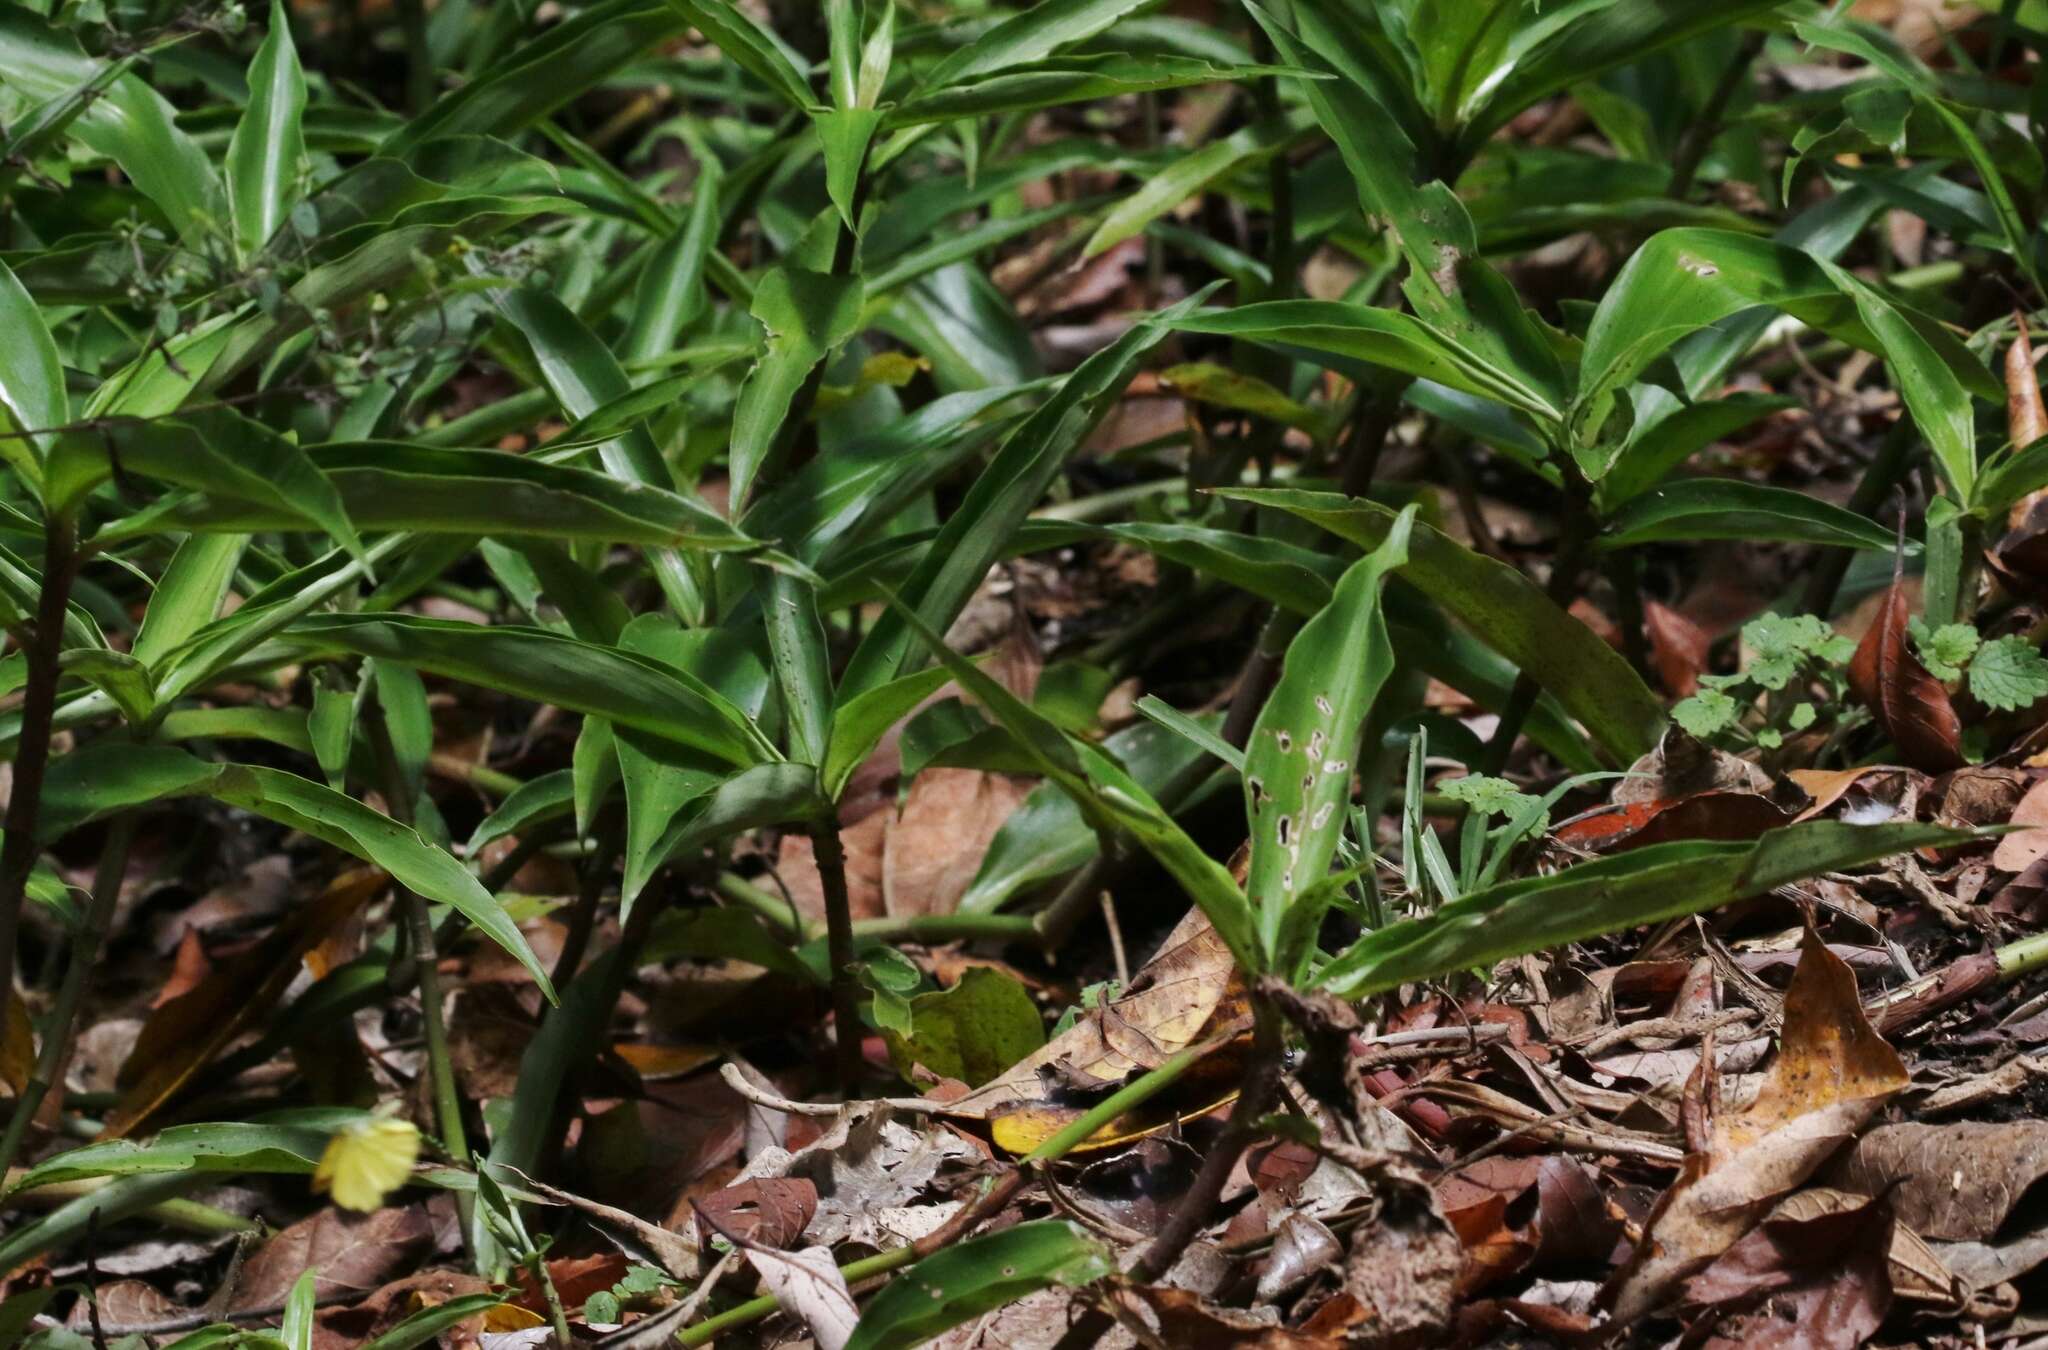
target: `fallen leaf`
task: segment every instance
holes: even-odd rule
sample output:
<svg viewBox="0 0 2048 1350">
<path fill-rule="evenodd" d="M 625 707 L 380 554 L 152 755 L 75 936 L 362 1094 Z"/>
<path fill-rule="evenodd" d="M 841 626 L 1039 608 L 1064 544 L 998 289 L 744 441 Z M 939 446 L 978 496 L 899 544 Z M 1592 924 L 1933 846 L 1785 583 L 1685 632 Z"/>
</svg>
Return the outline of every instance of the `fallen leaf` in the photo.
<svg viewBox="0 0 2048 1350">
<path fill-rule="evenodd" d="M 1277 1313 L 1269 1309 L 1242 1310 L 1215 1303 L 1190 1290 L 1163 1285 L 1131 1285 L 1115 1294 L 1120 1319 L 1144 1328 L 1155 1343 L 1175 1347 L 1197 1347 L 1201 1350 L 1336 1350 L 1342 1343 L 1327 1336 L 1295 1331 L 1279 1325 Z"/>
<path fill-rule="evenodd" d="M 1959 1303 L 1958 1279 L 1931 1245 L 1902 1222 L 1893 1222 L 1887 1265 L 1894 1295 L 1953 1307 Z M 1771 1219 L 1803 1220 L 1865 1209 L 1871 1198 L 1831 1187 L 1809 1186 L 1784 1198 L 1772 1211 Z"/>
<path fill-rule="evenodd" d="M 1703 1343 L 1719 1350 L 1855 1350 L 1877 1331 L 1889 1309 L 1892 1292 L 1886 1266 L 1893 1218 L 1881 1199 L 1853 1209 L 1806 1218 L 1776 1217 L 1759 1224 L 1685 1284 L 1685 1302 L 1721 1324 L 1716 1335 Z"/>
<path fill-rule="evenodd" d="M 791 1247 L 804 1233 L 818 1207 L 818 1190 L 809 1179 L 764 1177 L 742 1180 L 697 1200 L 700 1243 L 708 1241 L 713 1232 L 740 1241 L 778 1249 Z"/>
<path fill-rule="evenodd" d="M 1992 855 L 1993 866 L 2005 871 L 2022 872 L 2039 859 L 2048 855 L 2048 779 L 2033 785 L 2012 809 L 2008 823 L 2026 828 L 2000 838 Z"/>
<path fill-rule="evenodd" d="M 914 1081 L 913 1070 L 920 1066 L 940 1079 L 952 1079 L 975 1087 L 987 1082 L 1045 1045 L 1044 1024 L 1029 992 L 1017 979 L 991 968 L 969 968 L 951 988 L 917 995 L 911 999 L 911 1023 L 908 1035 L 885 1027 L 885 1038 L 898 1071 L 907 1081 Z"/>
<path fill-rule="evenodd" d="M 828 1246 L 814 1246 L 794 1252 L 782 1252 L 749 1245 L 742 1249 L 767 1290 L 784 1310 L 801 1321 L 809 1330 L 818 1350 L 841 1350 L 853 1334 L 860 1312 Z"/>
<path fill-rule="evenodd" d="M 2048 1175 L 2048 1121 L 2018 1120 L 2004 1122 L 1898 1123 L 1871 1130 L 1830 1172 L 1831 1183 L 1866 1196 L 1888 1191 L 1901 1223 L 1932 1239 L 1977 1241 L 1992 1238 L 2030 1189 Z"/>
<path fill-rule="evenodd" d="M 1853 655 L 1848 672 L 1851 690 L 1871 711 L 1879 728 L 1890 737 L 1908 763 L 1927 772 L 1943 772 L 1961 766 L 1960 723 L 1945 687 L 1924 668 L 1912 646 L 1908 625 L 1912 609 L 1902 582 L 1902 558 L 1895 560 L 1894 579 L 1871 625 Z"/>
<path fill-rule="evenodd" d="M 4 1085 L 11 1096 L 20 1098 L 33 1072 L 36 1050 L 32 1023 L 26 1006 L 19 992 L 11 988 L 4 992 L 4 1020 L 0 1020 L 0 1085 Z"/>
<path fill-rule="evenodd" d="M 1652 1212 L 1630 1261 L 1612 1280 L 1606 1295 L 1618 1324 L 1628 1325 L 1667 1302 L 1685 1279 L 1703 1269 L 1761 1219 L 1773 1201 L 1800 1185 L 1909 1081 L 1900 1057 L 1871 1028 L 1860 1003 L 1853 973 L 1809 929 L 1800 961 L 1785 999 L 1783 1043 L 1754 1101 L 1742 1112 L 1715 1116 L 1707 1127 L 1706 1147 L 1687 1156 L 1678 1176 Z"/>
<path fill-rule="evenodd" d="M 2048 434 L 2048 409 L 2045 409 L 2028 328 L 2023 314 L 2015 312 L 2015 336 L 2005 355 L 2003 370 L 2007 396 L 2008 441 L 2015 451 Z M 2038 490 L 2015 502 L 2008 515 L 2009 525 L 2016 526 L 2025 518 L 2034 502 L 2043 498 Z"/>
<path fill-rule="evenodd" d="M 881 881 L 884 911 L 891 916 L 953 913 L 977 872 L 992 839 L 1035 786 L 1030 779 L 972 769 L 939 766 L 923 769 L 912 783 L 899 815 L 889 823 L 882 846 Z"/>
<path fill-rule="evenodd" d="M 245 1263 L 228 1311 L 243 1311 L 280 1305 L 300 1276 L 308 1269 L 318 1270 L 315 1298 L 322 1301 L 361 1295 L 376 1290 L 419 1257 L 432 1244 L 432 1227 L 423 1206 L 389 1207 L 358 1216 L 332 1207 L 323 1209 L 273 1235 Z"/>
<path fill-rule="evenodd" d="M 885 917 L 882 883 L 883 855 L 892 812 L 880 809 L 841 830 L 841 845 L 845 854 L 850 914 L 856 919 Z M 776 871 L 792 905 L 807 919 L 820 924 L 826 919 L 822 883 L 809 834 L 793 831 L 782 836 Z"/>
<path fill-rule="evenodd" d="M 921 1121 L 922 1129 L 899 1122 L 892 1109 L 881 1103 L 850 1104 L 826 1132 L 798 1151 L 770 1147 L 748 1162 L 737 1181 L 759 1178 L 803 1179 L 814 1187 L 819 1205 L 804 1234 L 812 1241 L 830 1247 L 853 1241 L 880 1250 L 904 1245 L 940 1227 L 959 1205 L 946 1198 L 955 1179 L 980 1169 L 985 1154 L 950 1128 Z"/>
<path fill-rule="evenodd" d="M 1643 609 L 1652 663 L 1667 692 L 1674 698 L 1685 698 L 1696 692 L 1699 686 L 1699 675 L 1707 668 L 1710 640 L 1705 631 L 1680 612 L 1654 600 L 1647 600 Z"/>
</svg>

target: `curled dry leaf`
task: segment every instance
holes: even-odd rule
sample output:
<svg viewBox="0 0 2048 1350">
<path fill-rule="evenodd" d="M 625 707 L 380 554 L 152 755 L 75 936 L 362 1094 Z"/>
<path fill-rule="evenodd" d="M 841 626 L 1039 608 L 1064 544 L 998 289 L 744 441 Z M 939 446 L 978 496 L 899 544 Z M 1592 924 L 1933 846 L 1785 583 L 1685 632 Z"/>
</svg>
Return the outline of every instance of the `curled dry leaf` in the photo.
<svg viewBox="0 0 2048 1350">
<path fill-rule="evenodd" d="M 1676 1180 L 1658 1202 L 1629 1264 L 1611 1282 L 1606 1296 L 1619 1323 L 1626 1325 L 1667 1303 L 1684 1280 L 1705 1267 L 1746 1233 L 1778 1198 L 1800 1185 L 1909 1081 L 1900 1058 L 1869 1025 L 1860 1003 L 1853 973 L 1810 930 L 1785 1003 L 1785 1027 L 1781 1049 L 1753 1103 L 1740 1113 L 1719 1115 L 1709 1123 L 1705 1148 L 1687 1157 Z"/>
<path fill-rule="evenodd" d="M 767 1290 L 782 1308 L 803 1322 L 819 1350 L 842 1350 L 850 1338 L 859 1319 L 859 1310 L 829 1248 L 818 1245 L 790 1253 L 748 1245 L 742 1249 Z"/>
<path fill-rule="evenodd" d="M 2016 334 L 2006 353 L 2003 370 L 2007 402 L 2008 439 L 2013 449 L 2023 448 L 2048 433 L 2048 410 L 2044 405 L 2028 328 L 2023 314 L 2015 312 Z M 2010 508 L 2008 526 L 2016 528 L 2025 520 L 2031 508 L 2044 495 L 2038 491 L 2021 498 Z"/>
<path fill-rule="evenodd" d="M 2023 872 L 2037 860 L 2048 855 L 2048 779 L 2033 785 L 2012 809 L 2009 824 L 2028 827 L 2000 838 L 1992 856 L 1993 865 L 2004 871 Z"/>
<path fill-rule="evenodd" d="M 1849 669 L 1850 686 L 1856 697 L 1870 709 L 1878 726 L 1891 739 L 1909 765 L 1937 774 L 1963 765 L 1960 722 L 1944 685 L 1928 672 L 1913 649 L 1907 625 L 1912 613 L 1899 562 L 1895 564 L 1894 580 L 1854 654 Z"/>
</svg>

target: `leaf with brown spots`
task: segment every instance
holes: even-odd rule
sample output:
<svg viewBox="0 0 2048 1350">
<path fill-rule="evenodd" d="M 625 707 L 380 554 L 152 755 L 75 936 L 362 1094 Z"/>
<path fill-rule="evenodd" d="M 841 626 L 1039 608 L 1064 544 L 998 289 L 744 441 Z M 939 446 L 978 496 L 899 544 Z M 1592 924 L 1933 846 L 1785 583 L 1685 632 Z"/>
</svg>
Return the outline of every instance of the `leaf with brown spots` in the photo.
<svg viewBox="0 0 2048 1350">
<path fill-rule="evenodd" d="M 1618 1324 L 1627 1325 L 1665 1304 L 1685 1281 L 1733 1245 L 1764 1215 L 1773 1201 L 1801 1184 L 1909 1081 L 1897 1053 L 1873 1030 L 1861 1006 L 1853 973 L 1810 929 L 1784 1005 L 1785 1025 L 1782 1047 L 1752 1105 L 1738 1114 L 1717 1116 L 1709 1124 L 1705 1148 L 1687 1157 L 1679 1175 L 1652 1212 L 1642 1241 L 1606 1291 Z"/>
</svg>

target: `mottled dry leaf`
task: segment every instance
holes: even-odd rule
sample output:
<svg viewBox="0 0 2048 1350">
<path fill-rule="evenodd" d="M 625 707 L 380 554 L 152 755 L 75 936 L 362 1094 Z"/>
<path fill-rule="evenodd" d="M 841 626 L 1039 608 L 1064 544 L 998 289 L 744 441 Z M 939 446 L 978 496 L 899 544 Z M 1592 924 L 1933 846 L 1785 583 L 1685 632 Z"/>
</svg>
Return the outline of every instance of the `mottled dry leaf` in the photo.
<svg viewBox="0 0 2048 1350">
<path fill-rule="evenodd" d="M 715 1233 L 771 1248 L 788 1248 L 802 1236 L 818 1206 L 817 1187 L 808 1179 L 761 1177 L 736 1182 L 697 1201 L 701 1242 Z"/>
<path fill-rule="evenodd" d="M 1871 625 L 1858 646 L 1849 667 L 1850 689 L 1871 711 L 1879 728 L 1890 737 L 1907 763 L 1928 772 L 1943 772 L 1961 766 L 1960 723 L 1945 687 L 1924 668 L 1912 646 L 1908 628 L 1912 606 L 1895 563 L 1895 577 Z"/>
<path fill-rule="evenodd" d="M 1047 1074 L 1085 1087 L 1121 1083 L 1134 1071 L 1150 1070 L 1201 1038 L 1233 992 L 1235 965 L 1225 945 L 1199 911 L 1190 911 L 1168 936 L 1155 956 L 1135 975 L 1126 995 L 1081 1017 L 1068 1030 L 991 1082 L 945 1106 L 946 1114 L 981 1120 L 1045 1098 Z"/>
<path fill-rule="evenodd" d="M 1783 1043 L 1754 1102 L 1740 1113 L 1720 1115 L 1710 1123 L 1706 1148 L 1687 1157 L 1678 1177 L 1657 1204 L 1630 1264 L 1618 1273 L 1607 1294 L 1617 1321 L 1626 1326 L 1666 1303 L 1681 1283 L 1731 1246 L 1782 1196 L 1802 1183 L 1909 1081 L 1900 1057 L 1872 1029 L 1861 1007 L 1853 973 L 1810 932 L 1786 999 Z"/>
<path fill-rule="evenodd" d="M 888 827 L 882 851 L 881 875 L 884 910 L 891 916 L 952 913 L 972 881 L 996 832 L 1030 793 L 1032 780 L 971 769 L 932 766 L 919 773 L 907 794 L 900 814 Z"/>
<path fill-rule="evenodd" d="M 1894 1223 L 1886 1262 L 1894 1295 L 1949 1306 L 1956 1305 L 1962 1292 L 1957 1279 L 1931 1245 L 1903 1223 Z M 1785 1197 L 1772 1211 L 1771 1219 L 1805 1220 L 1852 1211 L 1861 1211 L 1869 1203 L 1870 1197 L 1829 1187 L 1810 1186 Z"/>
<path fill-rule="evenodd" d="M 1995 1234 L 2025 1194 L 2048 1173 L 2048 1121 L 2016 1120 L 2005 1122 L 1902 1123 L 1880 1126 L 1861 1139 L 1830 1173 L 1832 1183 L 1865 1196 L 1889 1189 L 1900 1221 L 1929 1239 L 1982 1241 Z"/>
<path fill-rule="evenodd" d="M 228 1311 L 239 1311 L 280 1305 L 306 1269 L 317 1269 L 316 1298 L 322 1300 L 361 1295 L 379 1288 L 416 1259 L 432 1244 L 432 1226 L 422 1206 L 389 1207 L 364 1214 L 353 1214 L 330 1207 L 288 1227 L 264 1243 L 244 1265 Z"/>
</svg>

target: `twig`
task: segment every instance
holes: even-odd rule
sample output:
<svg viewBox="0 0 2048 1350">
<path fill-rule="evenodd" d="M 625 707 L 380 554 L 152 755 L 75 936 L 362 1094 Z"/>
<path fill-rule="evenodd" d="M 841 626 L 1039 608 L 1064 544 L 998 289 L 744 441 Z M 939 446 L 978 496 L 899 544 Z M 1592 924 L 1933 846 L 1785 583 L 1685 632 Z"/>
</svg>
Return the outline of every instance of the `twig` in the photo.
<svg viewBox="0 0 2048 1350">
<path fill-rule="evenodd" d="M 735 1064 L 727 1063 L 720 1066 L 720 1077 L 735 1093 L 751 1103 L 790 1114 L 818 1118 L 836 1117 L 855 1107 L 879 1105 L 902 1111 L 930 1114 L 943 1113 L 944 1105 L 917 1098 L 886 1098 L 866 1099 L 857 1102 L 829 1103 L 806 1102 L 779 1096 L 763 1089 L 749 1081 Z"/>
</svg>

